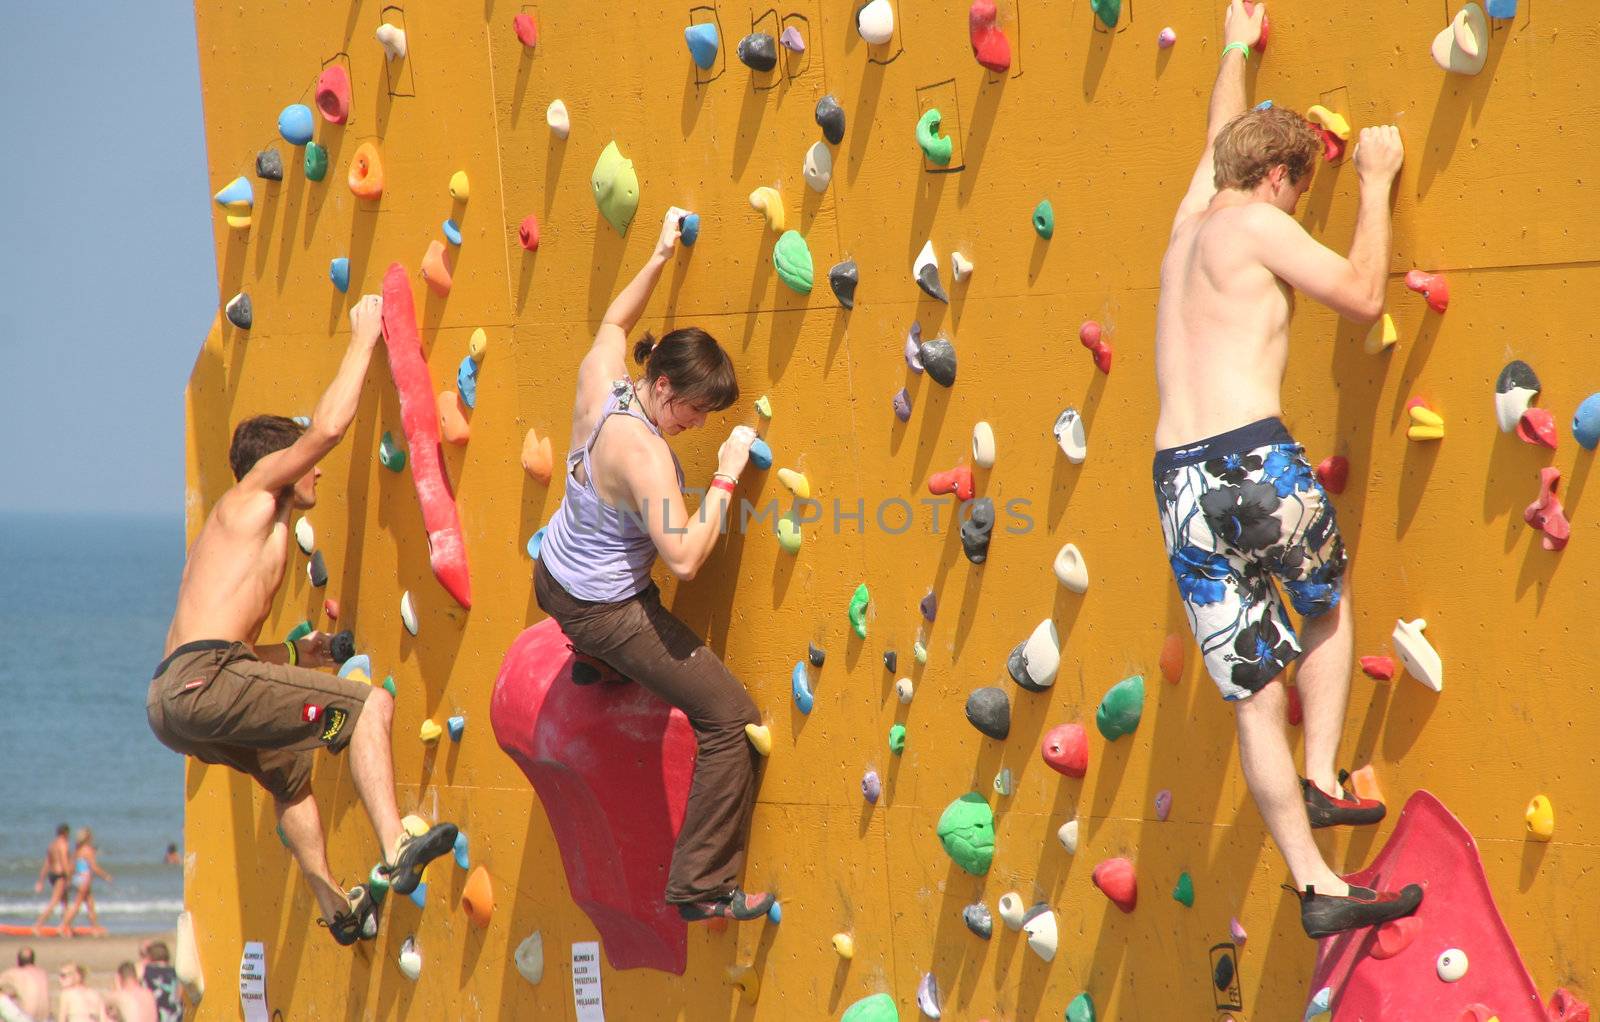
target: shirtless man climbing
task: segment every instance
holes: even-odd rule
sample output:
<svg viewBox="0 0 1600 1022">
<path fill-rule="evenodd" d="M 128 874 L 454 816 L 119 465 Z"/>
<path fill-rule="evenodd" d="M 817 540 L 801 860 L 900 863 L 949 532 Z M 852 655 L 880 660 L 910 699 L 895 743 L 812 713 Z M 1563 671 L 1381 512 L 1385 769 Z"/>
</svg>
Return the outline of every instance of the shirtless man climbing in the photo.
<svg viewBox="0 0 1600 1022">
<path fill-rule="evenodd" d="M 1356 322 L 1373 323 L 1383 308 L 1391 242 L 1389 197 L 1404 154 L 1396 127 L 1363 128 L 1354 157 L 1361 201 L 1348 259 L 1314 241 L 1292 216 L 1322 150 L 1321 140 L 1301 116 L 1280 107 L 1247 111 L 1245 66 L 1259 38 L 1265 5 L 1247 13 L 1242 0 L 1232 0 L 1225 15 L 1225 44 L 1210 106 L 1205 151 L 1177 214 L 1162 266 L 1155 355 L 1160 406 L 1153 475 L 1164 540 L 1180 592 L 1211 677 L 1235 708 L 1242 768 L 1254 799 L 1293 876 L 1305 932 L 1318 937 L 1411 914 L 1423 896 L 1416 884 L 1389 893 L 1349 885 L 1325 863 L 1312 837 L 1312 827 L 1377 823 L 1385 816 L 1382 803 L 1346 796 L 1334 771 L 1353 667 L 1350 598 L 1341 591 L 1347 556 L 1331 505 L 1303 452 L 1278 418 L 1295 288 Z M 1281 675 L 1296 657 L 1304 712 L 1306 778 L 1298 778 L 1285 730 L 1287 698 Z M 1303 619 L 1303 638 L 1296 638 L 1275 579 Z"/>
<path fill-rule="evenodd" d="M 216 502 L 189 552 L 162 663 L 156 668 L 147 699 L 149 724 L 158 738 L 172 750 L 251 775 L 272 795 L 282 832 L 308 881 L 334 939 L 343 946 L 377 935 L 377 911 L 365 883 L 343 892 L 329 871 L 319 810 L 309 787 L 313 750 L 350 751 L 353 782 L 376 832 L 393 889 L 403 895 L 415 889 L 426 863 L 453 849 L 457 826 L 441 822 L 419 838 L 405 834 L 396 809 L 390 739 L 393 701 L 385 690 L 310 669 L 333 666 L 329 636 L 318 632 L 292 642 L 255 644 L 287 568 L 291 516 L 316 505 L 317 463 L 339 443 L 354 417 L 372 352 L 381 335 L 381 297 L 366 296 L 351 310 L 351 341 L 336 376 L 317 404 L 308 429 L 283 416 L 259 416 L 240 423 L 231 441 L 230 462 L 237 483 Z"/>
</svg>

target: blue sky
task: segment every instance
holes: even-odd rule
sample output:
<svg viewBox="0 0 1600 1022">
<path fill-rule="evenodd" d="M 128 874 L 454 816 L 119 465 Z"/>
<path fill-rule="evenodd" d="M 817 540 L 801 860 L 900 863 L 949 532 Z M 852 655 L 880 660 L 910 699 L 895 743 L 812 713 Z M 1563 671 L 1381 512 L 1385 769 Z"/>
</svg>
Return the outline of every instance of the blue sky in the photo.
<svg viewBox="0 0 1600 1022">
<path fill-rule="evenodd" d="M 0 351 L 7 382 L 0 403 L 0 511 L 131 511 L 182 515 L 184 446 L 183 393 L 190 367 L 217 305 L 193 7 L 178 0 L 134 4 L 7 4 L 0 8 L 0 130 L 8 151 L 0 166 Z"/>
</svg>

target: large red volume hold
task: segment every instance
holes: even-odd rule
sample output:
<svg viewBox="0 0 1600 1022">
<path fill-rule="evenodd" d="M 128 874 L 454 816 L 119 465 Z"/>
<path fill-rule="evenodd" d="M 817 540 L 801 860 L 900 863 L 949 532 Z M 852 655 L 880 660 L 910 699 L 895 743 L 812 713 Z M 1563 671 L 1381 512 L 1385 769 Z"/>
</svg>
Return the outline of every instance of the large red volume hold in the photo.
<svg viewBox="0 0 1600 1022">
<path fill-rule="evenodd" d="M 423 356 L 408 272 L 398 261 L 386 270 L 382 289 L 385 344 L 401 410 L 401 420 L 411 457 L 411 469 L 428 538 L 430 566 L 441 585 L 464 609 L 471 606 L 470 574 L 457 506 L 443 465 L 439 431 L 439 414 L 426 361 Z"/>
</svg>

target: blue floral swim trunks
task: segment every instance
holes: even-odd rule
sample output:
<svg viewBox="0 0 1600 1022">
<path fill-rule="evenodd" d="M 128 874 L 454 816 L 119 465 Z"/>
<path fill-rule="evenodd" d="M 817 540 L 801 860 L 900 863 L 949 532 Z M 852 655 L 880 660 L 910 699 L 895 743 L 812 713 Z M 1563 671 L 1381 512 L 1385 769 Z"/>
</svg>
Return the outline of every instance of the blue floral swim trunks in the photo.
<svg viewBox="0 0 1600 1022">
<path fill-rule="evenodd" d="M 1301 616 L 1316 617 L 1338 606 L 1347 558 L 1333 508 L 1304 453 L 1278 418 L 1261 420 L 1202 441 L 1157 452 L 1152 471 L 1168 557 L 1207 668 L 1227 701 L 1245 700 L 1279 675 L 1302 652 L 1278 585 Z"/>
</svg>

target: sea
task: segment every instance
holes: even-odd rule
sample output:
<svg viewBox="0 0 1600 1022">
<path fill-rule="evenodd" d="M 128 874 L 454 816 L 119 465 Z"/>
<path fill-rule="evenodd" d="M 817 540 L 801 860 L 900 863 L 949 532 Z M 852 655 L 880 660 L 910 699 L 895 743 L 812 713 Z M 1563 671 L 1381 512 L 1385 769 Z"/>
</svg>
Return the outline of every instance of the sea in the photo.
<svg viewBox="0 0 1600 1022">
<path fill-rule="evenodd" d="M 114 881 L 93 883 L 100 924 L 119 933 L 171 931 L 182 905 L 182 868 L 163 862 L 169 843 L 183 849 L 183 760 L 156 741 L 145 719 L 146 688 L 162 651 L 183 566 L 185 543 L 183 515 L 177 509 L 170 515 L 0 513 L 0 751 L 0 923 L 31 925 L 47 898 L 33 891 L 46 849 L 58 824 L 92 828 L 100 863 Z M 74 925 L 88 925 L 82 912 Z"/>
</svg>

